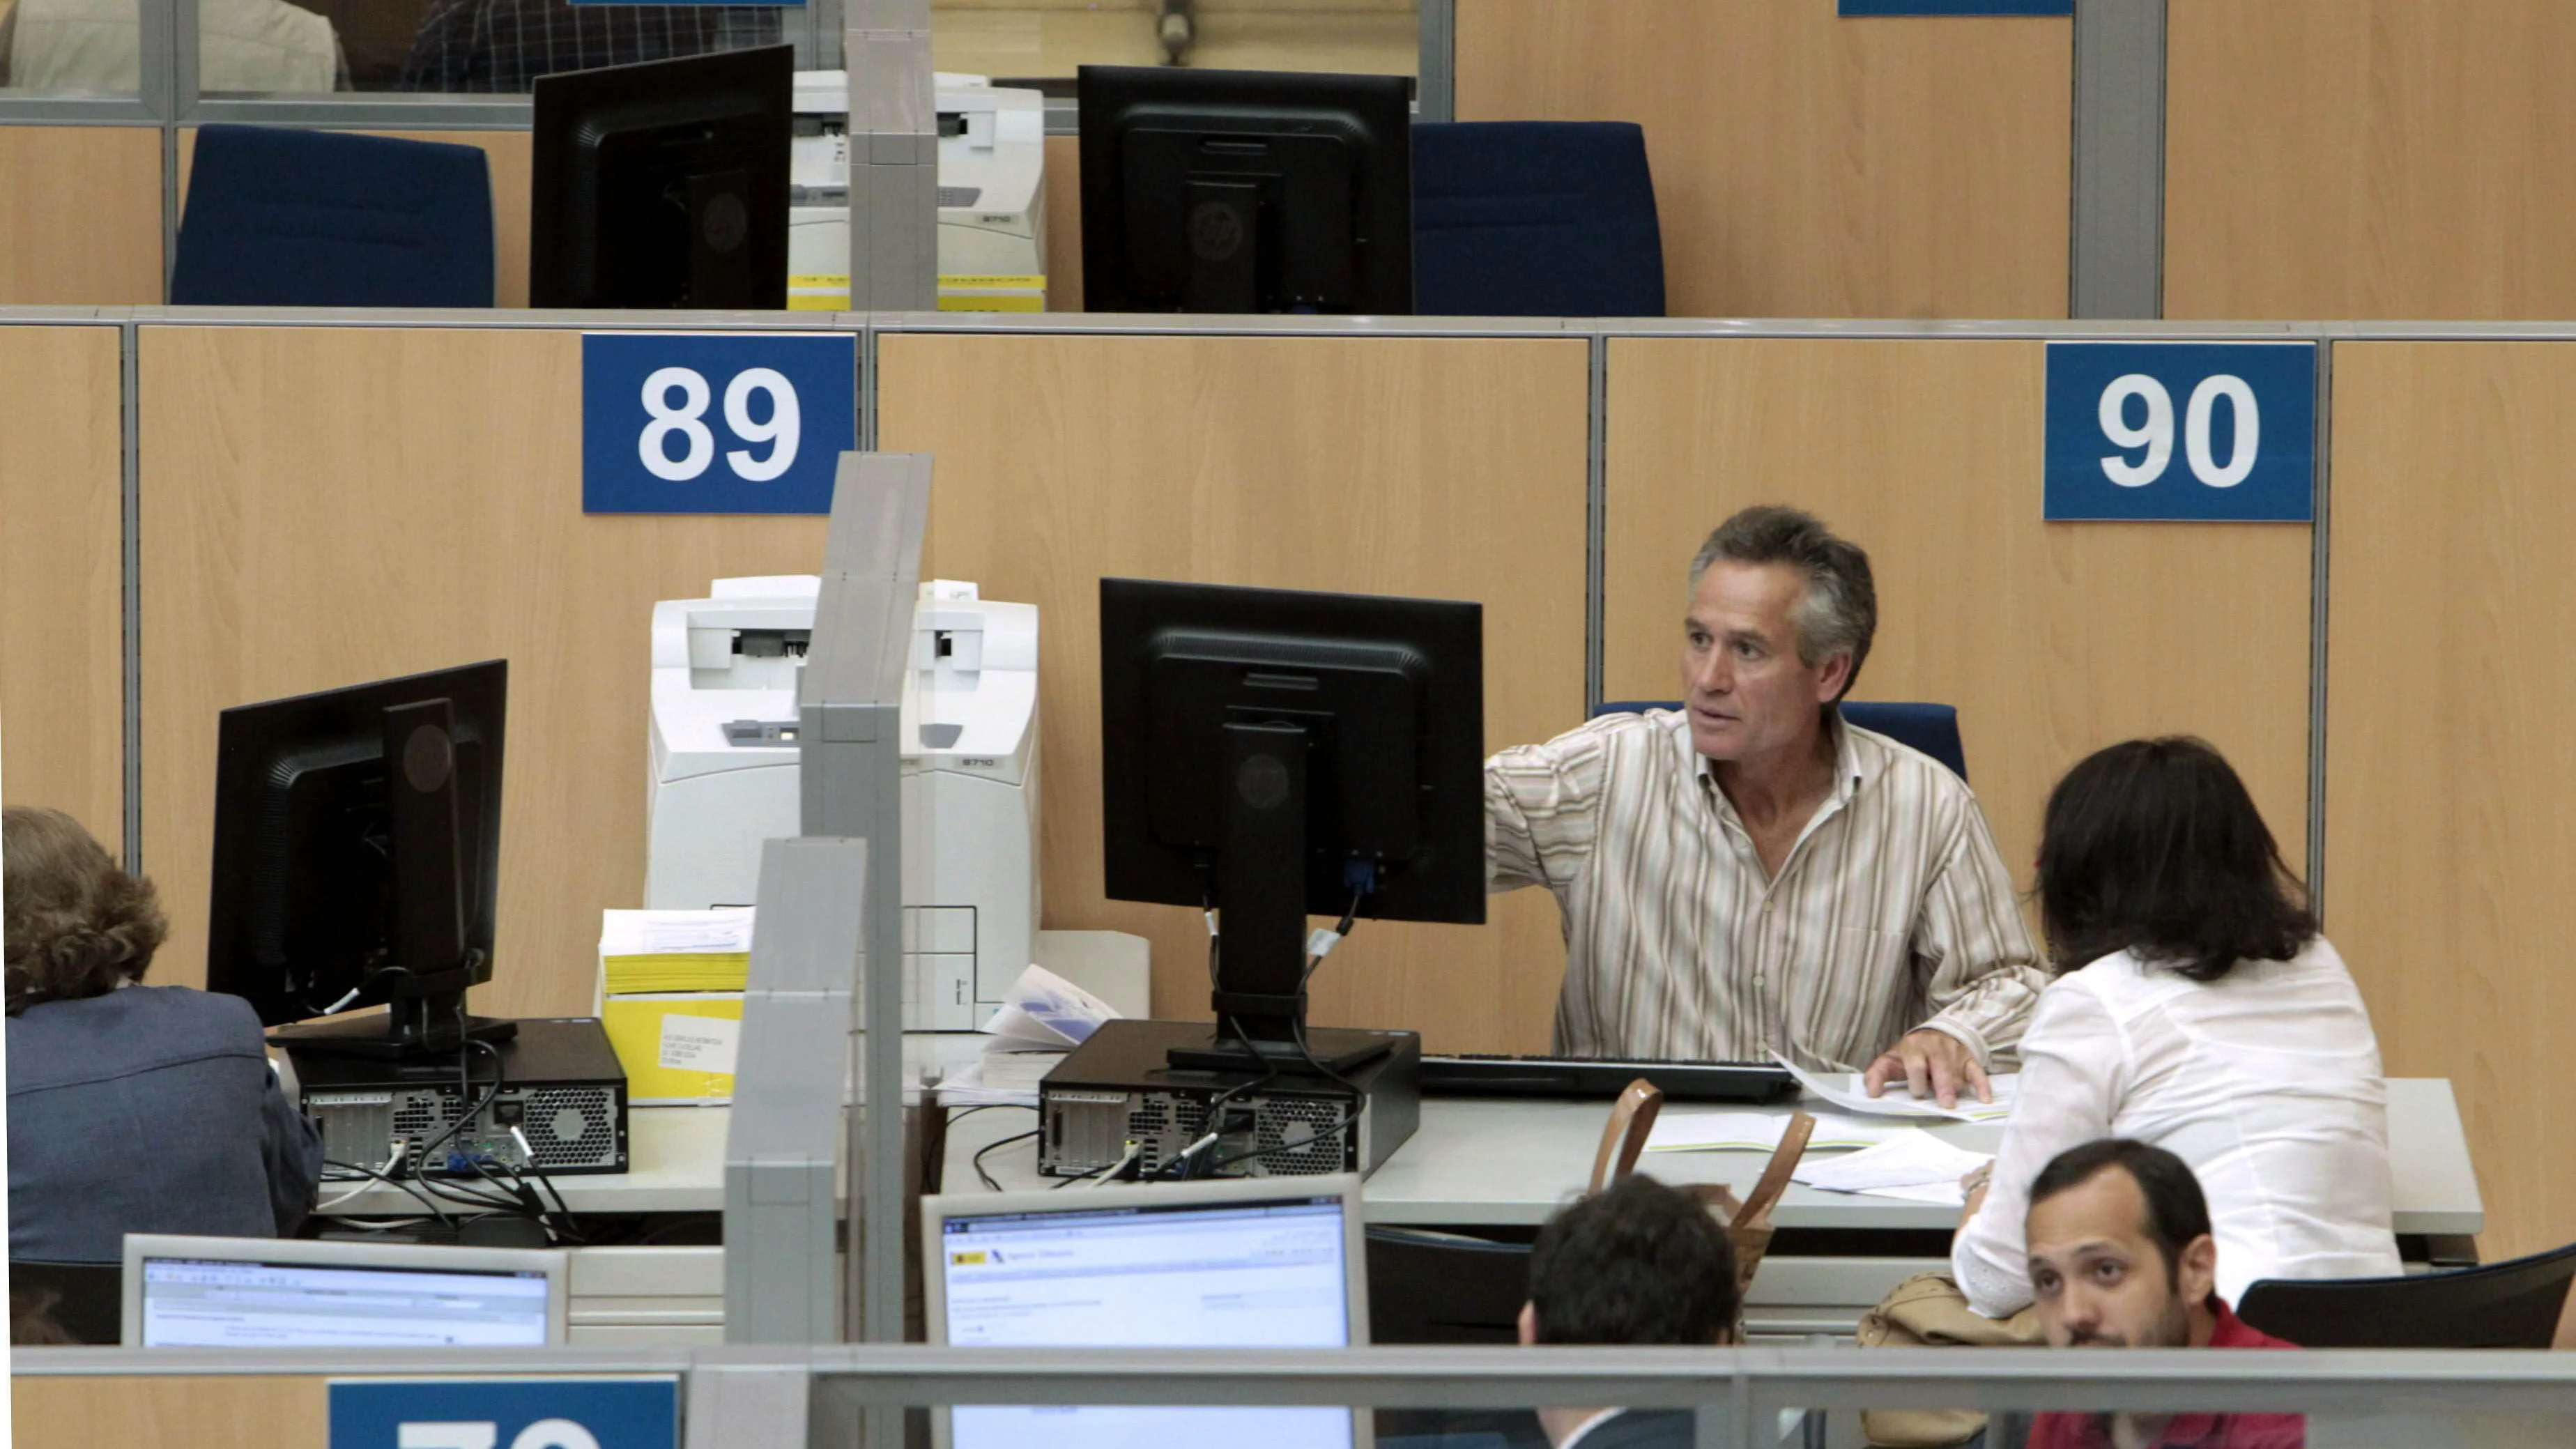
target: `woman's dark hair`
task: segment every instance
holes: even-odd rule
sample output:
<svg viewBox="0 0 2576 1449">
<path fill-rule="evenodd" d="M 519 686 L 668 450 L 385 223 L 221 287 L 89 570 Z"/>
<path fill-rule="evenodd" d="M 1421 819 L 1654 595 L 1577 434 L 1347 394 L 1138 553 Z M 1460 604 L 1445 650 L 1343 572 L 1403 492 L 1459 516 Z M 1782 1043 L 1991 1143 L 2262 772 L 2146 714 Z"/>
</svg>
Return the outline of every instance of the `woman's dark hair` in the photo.
<svg viewBox="0 0 2576 1449">
<path fill-rule="evenodd" d="M 11 806 L 0 814 L 0 895 L 4 895 L 6 1012 L 13 1015 L 38 1002 L 96 997 L 143 976 L 168 929 L 152 883 L 122 871 L 76 819 L 58 810 Z"/>
<path fill-rule="evenodd" d="M 2241 960 L 2288 960 L 2317 935 L 2317 923 L 2243 783 L 2215 748 L 2194 737 L 2131 740 L 2102 749 L 2074 766 L 2052 790 L 2045 812 L 2035 891 L 2055 970 L 2063 974 L 2122 949 L 2202 983 L 2219 981 Z"/>
</svg>

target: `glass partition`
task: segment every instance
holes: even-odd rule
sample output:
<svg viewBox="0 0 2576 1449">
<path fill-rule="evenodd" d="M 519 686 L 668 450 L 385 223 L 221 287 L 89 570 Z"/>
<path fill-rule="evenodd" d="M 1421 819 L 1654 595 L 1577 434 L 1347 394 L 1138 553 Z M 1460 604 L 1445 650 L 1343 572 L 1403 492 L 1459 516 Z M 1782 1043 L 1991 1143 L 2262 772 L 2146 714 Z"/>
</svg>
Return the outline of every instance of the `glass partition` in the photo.
<svg viewBox="0 0 2576 1449">
<path fill-rule="evenodd" d="M 0 88 L 12 92 L 131 97 L 141 91 L 141 0 L 0 0 Z"/>
<path fill-rule="evenodd" d="M 1318 71 L 1414 75 L 1419 61 L 1418 0 L 932 0 L 934 64 L 942 71 L 990 76 L 996 83 L 1039 83 L 1049 91 L 1068 94 L 1075 69 L 1084 64 L 1173 65 L 1215 69 Z"/>
<path fill-rule="evenodd" d="M 543 74 L 791 42 L 806 52 L 813 32 L 804 8 L 763 5 L 613 5 L 554 0 L 196 0 L 199 43 L 199 92 L 207 97 L 298 96 L 343 92 L 518 95 Z"/>
</svg>

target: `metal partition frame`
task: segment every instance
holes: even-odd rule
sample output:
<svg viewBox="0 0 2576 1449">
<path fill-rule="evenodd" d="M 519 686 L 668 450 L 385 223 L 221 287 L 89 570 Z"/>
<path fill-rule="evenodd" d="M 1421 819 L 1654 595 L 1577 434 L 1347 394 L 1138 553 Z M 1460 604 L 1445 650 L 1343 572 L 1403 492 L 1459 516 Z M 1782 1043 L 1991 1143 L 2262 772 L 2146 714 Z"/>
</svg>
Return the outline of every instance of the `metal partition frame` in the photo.
<svg viewBox="0 0 2576 1449">
<path fill-rule="evenodd" d="M 1700 1449 L 1746 1449 L 1775 1442 L 1781 1412 L 1898 1406 L 2030 1411 L 2305 1413 L 2338 1417 L 2512 1415 L 2576 1418 L 2576 1358 L 2544 1351 L 2331 1351 L 2255 1354 L 2184 1350 L 1971 1352 L 1953 1349 L 1375 1348 L 1340 1350 L 1017 1350 L 1000 1372 L 992 1350 L 876 1345 L 806 1349 L 214 1352 L 186 1350 L 23 1348 L 13 1354 L 13 1373 L 31 1378 L 184 1376 L 317 1377 L 405 1375 L 526 1379 L 602 1372 L 682 1375 L 688 1449 L 810 1449 L 854 1445 L 869 1411 L 952 1404 L 1307 1405 L 1391 1408 L 1515 1409 L 1606 1404 L 1697 1410 Z"/>
</svg>

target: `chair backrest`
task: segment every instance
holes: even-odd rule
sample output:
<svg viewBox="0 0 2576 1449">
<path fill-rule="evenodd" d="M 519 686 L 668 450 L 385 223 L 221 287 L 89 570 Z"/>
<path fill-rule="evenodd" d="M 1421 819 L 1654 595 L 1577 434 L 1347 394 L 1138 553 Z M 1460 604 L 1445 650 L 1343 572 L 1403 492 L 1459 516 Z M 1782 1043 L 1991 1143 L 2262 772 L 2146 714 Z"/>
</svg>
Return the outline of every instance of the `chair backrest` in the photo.
<svg viewBox="0 0 2576 1449">
<path fill-rule="evenodd" d="M 13 1330 L 24 1331 L 30 1318 L 62 1331 L 72 1343 L 117 1345 L 121 1337 L 122 1263 L 59 1263 L 13 1260 L 8 1266 Z"/>
<path fill-rule="evenodd" d="M 1838 707 L 1846 722 L 1888 737 L 1934 758 L 1964 780 L 1968 778 L 1955 706 L 1934 703 L 1858 701 L 1846 700 Z M 1603 703 L 1592 712 L 1595 718 L 1611 714 L 1680 709 L 1679 701 L 1619 701 Z"/>
<path fill-rule="evenodd" d="M 2400 1348 L 2549 1349 L 2576 1272 L 2576 1244 L 2519 1259 L 2457 1271 L 2379 1278 L 2332 1280 L 2261 1280 L 2248 1287 L 2235 1311 L 2245 1323 L 2267 1333 L 2309 1348 Z"/>
<path fill-rule="evenodd" d="M 1519 1313 L 1529 1294 L 1531 1246 L 1420 1229 L 1369 1227 L 1364 1240 L 1368 1286 L 1370 1341 L 1375 1344 L 1517 1344 Z"/>
<path fill-rule="evenodd" d="M 1659 225 L 1642 129 L 1631 122 L 1519 122 L 1419 123 L 1413 129 L 1415 311 L 1420 314 L 1610 317 L 1663 316 L 1666 298 Z"/>
<path fill-rule="evenodd" d="M 399 307 L 491 307 L 495 297 L 494 226 L 488 163 L 482 150 L 471 146 L 270 127 L 211 124 L 198 129 L 170 291 L 172 305 Z"/>
</svg>

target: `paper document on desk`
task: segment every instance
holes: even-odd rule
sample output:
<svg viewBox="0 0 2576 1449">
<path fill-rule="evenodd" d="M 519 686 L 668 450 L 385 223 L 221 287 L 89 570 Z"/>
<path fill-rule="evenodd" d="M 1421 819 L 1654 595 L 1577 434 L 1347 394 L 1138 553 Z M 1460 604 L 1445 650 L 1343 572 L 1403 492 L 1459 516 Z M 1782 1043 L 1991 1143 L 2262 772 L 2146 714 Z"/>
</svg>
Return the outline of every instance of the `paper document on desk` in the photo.
<svg viewBox="0 0 2576 1449">
<path fill-rule="evenodd" d="M 1993 1161 L 1991 1156 L 1962 1149 L 1919 1129 L 1907 1128 L 1880 1144 L 1845 1156 L 1819 1161 L 1804 1161 L 1792 1173 L 1793 1180 L 1816 1188 L 1844 1192 L 1867 1192 L 1889 1189 L 1955 1187 L 1966 1174 Z"/>
<path fill-rule="evenodd" d="M 1710 1151 L 1751 1151 L 1768 1153 L 1776 1150 L 1791 1121 L 1793 1113 L 1744 1111 L 1676 1112 L 1667 1108 L 1658 1118 L 1644 1150 L 1651 1152 Z M 1869 1120 L 1838 1112 L 1812 1113 L 1816 1124 L 1808 1145 L 1808 1151 L 1832 1151 L 1868 1147 L 1909 1129 L 1884 1119 Z"/>
<path fill-rule="evenodd" d="M 1891 1083 L 1881 1097 L 1869 1097 L 1862 1085 L 1862 1073 L 1817 1073 L 1801 1068 L 1775 1052 L 1772 1059 L 1791 1072 L 1807 1091 L 1848 1112 L 1874 1116 L 1933 1118 L 1974 1122 L 1997 1121 L 2009 1116 L 2018 1090 L 2018 1073 L 1999 1074 L 1989 1078 L 1993 1103 L 1979 1102 L 1972 1090 L 1962 1091 L 1957 1107 L 1944 1109 L 1934 1097 L 1914 1098 L 1903 1082 Z"/>
<path fill-rule="evenodd" d="M 1027 967 L 1004 994 L 1004 1004 L 981 1030 L 995 1038 L 986 1048 L 987 1054 L 1027 1051 L 1064 1052 L 1086 1041 L 1101 1023 L 1121 1015 L 1106 1002 L 1052 972 L 1034 964 Z"/>
<path fill-rule="evenodd" d="M 1064 1053 L 1029 1050 L 1005 1052 L 988 1050 L 983 1057 L 937 1082 L 934 1087 L 943 1106 L 1019 1105 L 1037 1107 L 1040 1081 L 1064 1057 Z"/>
</svg>

